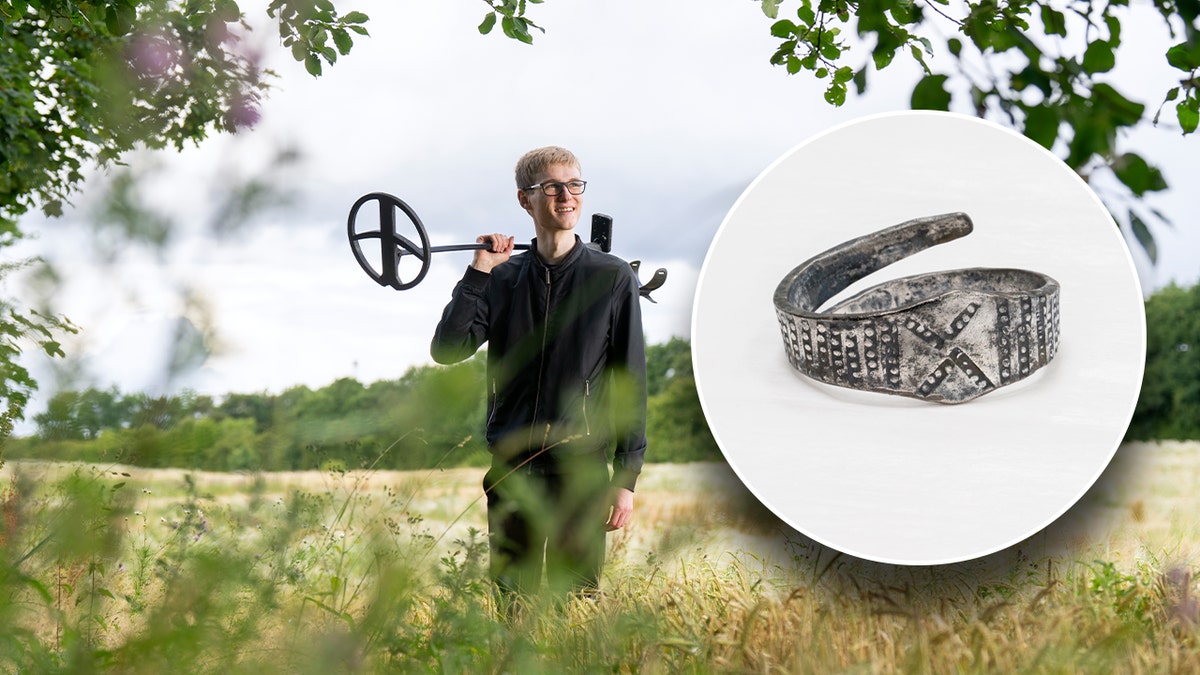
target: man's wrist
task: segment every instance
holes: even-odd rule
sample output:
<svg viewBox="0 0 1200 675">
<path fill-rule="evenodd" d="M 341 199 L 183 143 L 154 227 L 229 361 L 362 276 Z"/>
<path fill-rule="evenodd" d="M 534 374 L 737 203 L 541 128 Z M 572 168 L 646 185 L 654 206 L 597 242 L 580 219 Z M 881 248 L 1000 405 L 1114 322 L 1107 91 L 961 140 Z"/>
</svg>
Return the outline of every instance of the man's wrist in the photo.
<svg viewBox="0 0 1200 675">
<path fill-rule="evenodd" d="M 490 278 L 490 272 L 480 270 L 469 264 L 463 278 L 463 282 L 467 284 L 481 289 L 486 286 Z"/>
</svg>

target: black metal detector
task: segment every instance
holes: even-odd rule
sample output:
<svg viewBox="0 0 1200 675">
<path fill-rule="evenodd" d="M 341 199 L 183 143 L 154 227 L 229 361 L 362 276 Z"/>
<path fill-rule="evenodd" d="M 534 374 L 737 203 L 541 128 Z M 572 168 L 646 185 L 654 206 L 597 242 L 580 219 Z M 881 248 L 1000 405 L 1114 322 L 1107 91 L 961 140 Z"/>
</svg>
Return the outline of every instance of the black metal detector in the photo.
<svg viewBox="0 0 1200 675">
<path fill-rule="evenodd" d="M 489 244 L 477 243 L 431 246 L 426 229 L 415 211 L 400 199 L 387 193 L 373 192 L 360 197 L 351 208 L 347 222 L 347 232 L 352 252 L 363 270 L 378 284 L 402 291 L 417 285 L 425 278 L 430 266 L 432 253 L 489 249 Z M 607 253 L 611 251 L 612 217 L 598 213 L 593 215 L 590 242 L 586 244 Z M 356 227 L 360 208 L 370 201 L 377 201 L 379 212 L 379 231 L 361 231 Z M 650 281 L 639 287 L 639 295 L 655 303 L 649 294 L 666 283 L 666 269 L 658 268 Z M 366 239 L 380 239 L 380 266 L 377 270 L 368 260 L 360 244 Z M 411 255 L 420 263 L 420 268 L 410 281 L 402 281 L 399 268 L 403 257 Z M 397 231 L 396 210 L 403 213 L 415 228 L 417 235 L 416 242 Z M 518 250 L 528 250 L 531 245 L 522 243 L 513 247 Z M 640 260 L 629 263 L 636 274 L 640 265 Z"/>
</svg>

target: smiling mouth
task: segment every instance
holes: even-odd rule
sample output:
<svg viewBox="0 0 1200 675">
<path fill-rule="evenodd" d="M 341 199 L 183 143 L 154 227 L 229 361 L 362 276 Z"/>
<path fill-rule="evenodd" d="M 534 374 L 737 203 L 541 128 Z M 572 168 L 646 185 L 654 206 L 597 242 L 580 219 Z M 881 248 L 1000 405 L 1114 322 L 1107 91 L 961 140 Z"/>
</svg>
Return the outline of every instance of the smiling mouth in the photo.
<svg viewBox="0 0 1200 675">
<path fill-rule="evenodd" d="M 555 213 L 561 214 L 566 213 L 574 212 L 576 208 L 572 207 L 567 207 L 565 208 L 561 208 L 555 209 Z"/>
</svg>

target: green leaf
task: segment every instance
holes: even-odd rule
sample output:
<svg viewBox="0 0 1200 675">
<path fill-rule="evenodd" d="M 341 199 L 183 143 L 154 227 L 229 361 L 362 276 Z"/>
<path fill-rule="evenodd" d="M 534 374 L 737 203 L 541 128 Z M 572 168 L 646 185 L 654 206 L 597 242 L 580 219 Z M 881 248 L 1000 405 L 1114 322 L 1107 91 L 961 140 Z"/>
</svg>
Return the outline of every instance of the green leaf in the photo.
<svg viewBox="0 0 1200 675">
<path fill-rule="evenodd" d="M 793 75 L 798 73 L 802 68 L 803 64 L 801 59 L 796 57 L 793 55 L 788 55 L 786 62 L 786 69 L 788 73 Z"/>
<path fill-rule="evenodd" d="M 872 53 L 873 62 L 877 70 L 881 70 L 885 68 L 893 61 L 895 54 L 895 50 L 877 50 Z"/>
<path fill-rule="evenodd" d="M 1109 14 L 1104 19 L 1110 34 L 1110 44 L 1115 48 L 1121 44 L 1121 19 L 1117 16 Z"/>
<path fill-rule="evenodd" d="M 522 17 L 512 17 L 514 38 L 525 44 L 532 44 L 532 37 L 528 30 L 528 21 Z"/>
<path fill-rule="evenodd" d="M 1065 162 L 1073 168 L 1078 170 L 1091 159 L 1094 155 L 1107 149 L 1109 127 L 1097 121 L 1095 116 L 1089 109 L 1078 106 L 1070 106 L 1066 116 L 1068 123 L 1074 131 L 1069 143 L 1069 151 Z"/>
<path fill-rule="evenodd" d="M 797 17 L 802 21 L 804 25 L 811 27 L 815 22 L 816 18 L 813 10 L 806 0 L 797 10 Z"/>
<path fill-rule="evenodd" d="M 105 27 L 110 34 L 114 36 L 120 36 L 121 34 L 116 7 L 111 5 L 107 7 L 105 14 Z"/>
<path fill-rule="evenodd" d="M 1200 98 L 1190 97 L 1176 105 L 1177 117 L 1185 135 L 1196 131 L 1200 121 Z"/>
<path fill-rule="evenodd" d="M 1040 10 L 1040 15 L 1045 35 L 1058 35 L 1063 37 L 1067 36 L 1065 15 L 1063 13 L 1053 9 L 1048 5 L 1041 5 Z"/>
<path fill-rule="evenodd" d="M 1168 63 L 1178 69 L 1189 73 L 1194 70 L 1200 68 L 1200 39 L 1194 45 L 1187 42 L 1180 43 L 1169 48 L 1166 54 Z"/>
<path fill-rule="evenodd" d="M 351 11 L 341 18 L 341 23 L 352 24 L 359 24 L 366 23 L 369 19 L 368 15 L 360 11 Z"/>
<path fill-rule="evenodd" d="M 1036 65 L 1031 63 L 1018 73 L 1014 73 L 1011 77 L 1010 83 L 1014 90 L 1023 90 L 1031 86 L 1035 87 L 1042 92 L 1044 99 L 1049 99 L 1053 91 L 1052 82 L 1047 73 Z"/>
<path fill-rule="evenodd" d="M 846 97 L 846 88 L 844 84 L 834 83 L 827 90 L 824 95 L 827 102 L 835 106 L 839 107 L 844 104 Z"/>
<path fill-rule="evenodd" d="M 789 20 L 784 19 L 773 23 L 770 30 L 772 36 L 779 38 L 787 38 L 795 34 L 797 26 Z"/>
<path fill-rule="evenodd" d="M 1153 235 L 1145 223 L 1137 214 L 1130 210 L 1128 213 L 1132 231 L 1137 241 L 1146 253 L 1152 264 L 1157 262 L 1157 248 Z"/>
<path fill-rule="evenodd" d="M 948 110 L 951 100 L 951 96 L 945 89 L 944 85 L 948 78 L 946 75 L 927 75 L 920 80 L 914 88 L 911 97 L 911 108 L 915 110 L 923 109 L 928 110 Z"/>
<path fill-rule="evenodd" d="M 1115 64 L 1115 56 L 1110 45 L 1106 42 L 1102 41 L 1095 41 L 1088 45 L 1082 60 L 1082 67 L 1087 73 L 1092 74 L 1107 72 L 1111 70 Z"/>
<path fill-rule="evenodd" d="M 854 70 L 848 66 L 844 66 L 837 69 L 834 73 L 833 80 L 838 83 L 844 84 L 852 80 L 854 76 Z"/>
<path fill-rule="evenodd" d="M 348 31 L 340 28 L 336 28 L 332 30 L 332 35 L 336 46 L 341 55 L 347 55 L 351 50 L 353 46 L 353 40 Z"/>
<path fill-rule="evenodd" d="M 911 45 L 910 51 L 914 59 L 919 62 L 927 75 L 932 74 L 924 58 L 923 51 L 915 45 Z"/>
<path fill-rule="evenodd" d="M 1126 98 L 1110 85 L 1103 83 L 1093 85 L 1091 97 L 1094 103 L 1101 105 L 1110 116 L 1112 123 L 1116 126 L 1133 126 L 1139 122 L 1144 111 L 1144 105 L 1132 101 Z"/>
<path fill-rule="evenodd" d="M 237 22 L 241 17 L 241 12 L 239 7 L 234 0 L 219 0 L 216 4 L 216 16 L 221 20 L 227 23 Z"/>
<path fill-rule="evenodd" d="M 950 38 L 947 42 L 947 46 L 950 52 L 953 56 L 957 57 L 961 54 L 962 46 L 962 42 L 956 38 Z"/>
<path fill-rule="evenodd" d="M 1150 165 L 1141 156 L 1134 153 L 1125 153 L 1116 158 L 1110 166 L 1118 179 L 1128 187 L 1136 196 L 1142 196 L 1147 192 L 1166 190 L 1168 186 L 1160 170 L 1156 167 Z"/>
<path fill-rule="evenodd" d="M 777 18 L 780 0 L 762 0 L 761 7 L 764 14 L 769 18 L 773 19 Z"/>
<path fill-rule="evenodd" d="M 308 54 L 304 59 L 307 72 L 315 77 L 319 77 L 322 72 L 322 67 L 319 56 L 313 54 Z"/>
<path fill-rule="evenodd" d="M 853 79 L 856 89 L 857 94 L 861 95 L 866 91 L 867 85 L 867 69 L 865 66 L 856 72 Z"/>
<path fill-rule="evenodd" d="M 1026 107 L 1026 116 L 1024 130 L 1024 135 L 1047 149 L 1051 149 L 1057 138 L 1059 127 L 1059 120 L 1057 110 L 1045 105 Z"/>
<path fill-rule="evenodd" d="M 489 12 L 478 26 L 478 31 L 482 34 L 489 34 L 495 25 L 497 20 L 497 14 L 494 12 Z"/>
</svg>

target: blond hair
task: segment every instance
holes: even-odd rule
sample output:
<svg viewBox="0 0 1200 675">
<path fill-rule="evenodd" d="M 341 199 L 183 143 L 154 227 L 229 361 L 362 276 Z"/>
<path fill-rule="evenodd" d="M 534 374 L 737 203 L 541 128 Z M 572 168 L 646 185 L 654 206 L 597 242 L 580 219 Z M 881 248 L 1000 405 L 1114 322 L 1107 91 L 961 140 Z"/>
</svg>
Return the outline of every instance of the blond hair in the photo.
<svg viewBox="0 0 1200 675">
<path fill-rule="evenodd" d="M 537 176 L 552 165 L 560 164 L 572 166 L 577 169 L 581 168 L 578 160 L 575 155 L 568 150 L 558 146 L 546 146 L 526 152 L 518 161 L 515 170 L 516 184 L 518 188 L 524 188 L 533 184 Z"/>
</svg>

